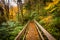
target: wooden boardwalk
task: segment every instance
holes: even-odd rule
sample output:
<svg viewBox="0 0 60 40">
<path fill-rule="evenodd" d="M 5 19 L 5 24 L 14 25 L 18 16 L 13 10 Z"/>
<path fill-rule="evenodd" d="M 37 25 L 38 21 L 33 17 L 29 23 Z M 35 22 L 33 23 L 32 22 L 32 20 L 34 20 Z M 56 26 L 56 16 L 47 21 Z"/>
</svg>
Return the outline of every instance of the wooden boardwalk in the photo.
<svg viewBox="0 0 60 40">
<path fill-rule="evenodd" d="M 26 35 L 26 40 L 40 40 L 40 38 L 38 32 L 34 23 L 35 22 L 30 22 L 28 27 L 28 31 Z"/>
<path fill-rule="evenodd" d="M 47 40 L 56 40 L 53 36 L 44 29 L 36 20 L 32 21 L 29 21 L 25 26 L 21 32 L 16 36 L 15 40 L 46 40 L 43 35 L 44 34 L 46 36 Z M 42 33 L 43 33 L 43 34 L 42 35 Z"/>
</svg>

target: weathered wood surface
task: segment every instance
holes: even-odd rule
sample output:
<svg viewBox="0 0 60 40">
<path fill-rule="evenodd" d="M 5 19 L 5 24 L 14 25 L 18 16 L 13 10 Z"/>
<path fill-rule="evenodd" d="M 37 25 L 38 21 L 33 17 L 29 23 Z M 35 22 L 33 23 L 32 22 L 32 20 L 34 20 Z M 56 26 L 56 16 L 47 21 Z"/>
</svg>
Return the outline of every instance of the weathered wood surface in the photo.
<svg viewBox="0 0 60 40">
<path fill-rule="evenodd" d="M 38 35 L 40 36 L 41 40 L 45 40 L 41 32 L 42 31 L 44 35 L 49 39 L 47 40 L 56 40 L 53 36 L 42 27 L 36 20 L 33 21 L 35 24 L 35 28 L 36 28 L 38 33 L 40 33 Z M 16 40 L 20 40 L 21 36 L 24 34 L 26 38 L 27 33 L 26 35 L 26 32 L 29 27 L 29 23 L 31 22 L 30 20 L 25 26 L 21 32 L 20 30 L 20 32 L 15 39 Z M 31 24 L 30 26 L 32 26 Z M 34 29 L 34 28 L 33 27 L 33 29 Z M 41 31 L 40 32 L 40 30 L 41 30 Z"/>
</svg>

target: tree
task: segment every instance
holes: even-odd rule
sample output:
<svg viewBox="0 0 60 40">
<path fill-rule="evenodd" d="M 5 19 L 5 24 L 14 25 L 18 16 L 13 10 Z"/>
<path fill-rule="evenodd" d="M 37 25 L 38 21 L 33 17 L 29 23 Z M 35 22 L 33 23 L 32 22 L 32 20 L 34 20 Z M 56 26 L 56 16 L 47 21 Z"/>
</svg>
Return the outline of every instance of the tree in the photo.
<svg viewBox="0 0 60 40">
<path fill-rule="evenodd" d="M 21 21 L 23 25 L 23 18 L 24 20 L 23 15 L 23 7 L 22 0 L 17 0 L 18 8 L 19 8 L 19 12 L 21 11 Z M 18 21 L 19 19 L 19 14 L 18 12 Z"/>
</svg>

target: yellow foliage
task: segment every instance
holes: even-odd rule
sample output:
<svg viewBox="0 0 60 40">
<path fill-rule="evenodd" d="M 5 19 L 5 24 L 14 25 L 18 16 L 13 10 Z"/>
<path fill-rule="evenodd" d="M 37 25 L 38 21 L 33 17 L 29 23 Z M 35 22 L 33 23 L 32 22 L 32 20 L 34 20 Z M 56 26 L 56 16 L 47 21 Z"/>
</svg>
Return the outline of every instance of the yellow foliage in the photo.
<svg viewBox="0 0 60 40">
<path fill-rule="evenodd" d="M 15 21 L 16 21 L 16 13 L 18 12 L 18 8 L 16 7 L 11 7 L 9 11 L 9 19 Z"/>
<path fill-rule="evenodd" d="M 26 12 L 26 9 L 23 9 L 23 14 L 27 13 Z"/>
<path fill-rule="evenodd" d="M 53 2 L 51 3 L 46 3 L 49 5 L 44 8 L 45 9 L 47 10 L 53 7 L 58 3 L 59 3 L 59 0 L 53 0 Z"/>
<path fill-rule="evenodd" d="M 41 20 L 48 24 L 48 23 L 52 21 L 50 20 L 54 17 L 52 16 L 48 16 L 45 18 Z"/>
<path fill-rule="evenodd" d="M 57 4 L 60 0 L 53 0 L 53 4 Z"/>
<path fill-rule="evenodd" d="M 49 5 L 44 8 L 45 9 L 47 10 L 53 6 L 53 4 L 51 2 Z"/>
<path fill-rule="evenodd" d="M 56 8 L 53 8 L 50 12 L 54 11 Z"/>
</svg>

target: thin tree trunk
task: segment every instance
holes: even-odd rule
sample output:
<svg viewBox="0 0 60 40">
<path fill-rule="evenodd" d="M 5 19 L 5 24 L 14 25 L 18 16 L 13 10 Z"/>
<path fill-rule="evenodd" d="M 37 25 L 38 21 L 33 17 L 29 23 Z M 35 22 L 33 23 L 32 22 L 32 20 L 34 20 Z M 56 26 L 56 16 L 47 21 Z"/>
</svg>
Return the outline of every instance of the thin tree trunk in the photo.
<svg viewBox="0 0 60 40">
<path fill-rule="evenodd" d="M 22 25 L 23 23 L 24 18 L 23 13 L 23 4 L 21 3 L 20 7 L 21 13 L 21 15 Z"/>
</svg>

